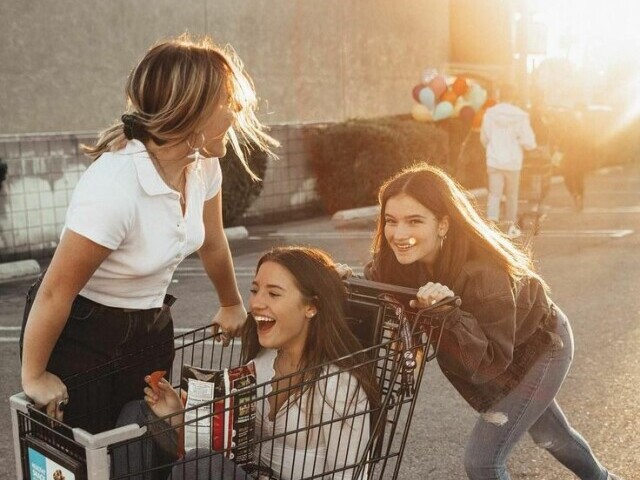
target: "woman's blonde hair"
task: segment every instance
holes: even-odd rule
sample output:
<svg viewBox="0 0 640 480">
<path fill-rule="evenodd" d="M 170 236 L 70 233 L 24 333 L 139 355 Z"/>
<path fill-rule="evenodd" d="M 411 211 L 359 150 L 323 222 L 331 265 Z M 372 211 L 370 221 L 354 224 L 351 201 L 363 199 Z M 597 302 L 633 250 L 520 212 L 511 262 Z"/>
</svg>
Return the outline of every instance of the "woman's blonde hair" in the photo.
<svg viewBox="0 0 640 480">
<path fill-rule="evenodd" d="M 151 48 L 130 74 L 126 85 L 127 111 L 121 120 L 102 132 L 94 146 L 83 146 L 84 152 L 95 160 L 104 152 L 119 150 L 125 146 L 127 139 L 136 138 L 144 142 L 152 140 L 159 145 L 176 145 L 182 142 L 190 143 L 198 125 L 210 115 L 226 85 L 229 94 L 230 107 L 236 111 L 235 121 L 228 134 L 233 148 L 250 175 L 256 178 L 247 165 L 241 144 L 247 148 L 257 148 L 273 155 L 271 148 L 278 146 L 278 142 L 266 133 L 266 127 L 256 118 L 257 100 L 252 80 L 244 71 L 243 64 L 230 46 L 219 48 L 209 37 L 195 38 L 186 33 L 178 37 L 160 42 Z"/>
</svg>

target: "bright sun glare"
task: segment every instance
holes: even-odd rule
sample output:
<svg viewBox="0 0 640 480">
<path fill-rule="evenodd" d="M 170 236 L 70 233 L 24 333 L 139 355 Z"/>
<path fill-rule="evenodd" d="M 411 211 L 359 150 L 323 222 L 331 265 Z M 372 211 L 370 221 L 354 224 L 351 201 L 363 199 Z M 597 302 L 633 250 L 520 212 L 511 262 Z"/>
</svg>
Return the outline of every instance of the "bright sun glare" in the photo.
<svg viewBox="0 0 640 480">
<path fill-rule="evenodd" d="M 579 90 L 583 96 L 586 91 L 591 102 L 615 107 L 624 104 L 624 113 L 618 118 L 619 126 L 640 115 L 640 54 L 640 4 L 633 1 L 609 0 L 528 0 L 529 15 L 532 23 L 546 26 L 546 58 L 562 59 L 572 66 L 575 76 L 571 80 L 574 92 L 563 92 L 568 96 Z"/>
</svg>

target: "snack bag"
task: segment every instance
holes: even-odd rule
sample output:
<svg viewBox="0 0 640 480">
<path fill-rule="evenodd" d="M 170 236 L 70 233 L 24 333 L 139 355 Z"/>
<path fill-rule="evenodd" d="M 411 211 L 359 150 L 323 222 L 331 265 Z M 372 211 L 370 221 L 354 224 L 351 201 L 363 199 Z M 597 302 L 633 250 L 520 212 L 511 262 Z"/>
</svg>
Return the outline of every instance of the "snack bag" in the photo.
<svg viewBox="0 0 640 480">
<path fill-rule="evenodd" d="M 255 424 L 255 406 L 256 392 L 254 387 L 257 383 L 254 362 L 234 368 L 221 370 L 211 370 L 187 365 L 183 365 L 181 388 L 186 393 L 185 408 L 197 407 L 185 412 L 184 443 L 184 451 L 199 448 L 209 448 L 215 451 L 224 452 L 228 459 L 232 459 L 238 464 L 250 463 L 253 459 L 253 449 L 249 445 L 254 438 Z"/>
</svg>

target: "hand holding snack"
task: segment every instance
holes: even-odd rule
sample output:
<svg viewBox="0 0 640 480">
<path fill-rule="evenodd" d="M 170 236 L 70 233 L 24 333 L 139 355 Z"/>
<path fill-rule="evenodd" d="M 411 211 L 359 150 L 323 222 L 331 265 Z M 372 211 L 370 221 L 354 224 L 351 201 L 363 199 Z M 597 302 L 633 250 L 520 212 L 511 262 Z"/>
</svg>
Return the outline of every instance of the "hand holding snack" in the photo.
<svg viewBox="0 0 640 480">
<path fill-rule="evenodd" d="M 156 416 L 162 417 L 180 412 L 183 408 L 182 402 L 178 393 L 174 390 L 170 384 L 163 376 L 165 372 L 159 371 L 146 376 L 145 381 L 149 386 L 144 389 L 145 396 L 145 400 Z M 174 416 L 170 419 L 173 423 Z"/>
<path fill-rule="evenodd" d="M 165 376 L 167 372 L 163 370 L 158 370 L 160 371 L 155 371 L 148 376 L 149 378 L 148 384 L 150 385 L 154 393 L 157 394 L 159 393 L 158 388 L 158 384 L 163 377 L 165 377 Z"/>
</svg>

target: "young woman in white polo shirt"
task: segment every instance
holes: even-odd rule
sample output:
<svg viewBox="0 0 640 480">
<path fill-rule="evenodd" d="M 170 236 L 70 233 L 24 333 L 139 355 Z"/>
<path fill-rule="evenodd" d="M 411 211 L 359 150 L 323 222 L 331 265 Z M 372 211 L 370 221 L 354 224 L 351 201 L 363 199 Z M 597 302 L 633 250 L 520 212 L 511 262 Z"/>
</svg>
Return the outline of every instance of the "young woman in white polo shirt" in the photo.
<svg viewBox="0 0 640 480">
<path fill-rule="evenodd" d="M 232 52 L 218 48 L 207 38 L 197 40 L 185 35 L 153 46 L 130 74 L 126 87 L 128 106 L 122 120 L 102 133 L 95 146 L 85 148 L 85 152 L 95 160 L 80 179 L 69 206 L 64 232 L 46 274 L 33 286 L 27 297 L 22 356 L 22 385 L 25 393 L 51 416 L 94 432 L 113 426 L 121 407 L 129 400 L 140 397 L 146 373 L 170 369 L 173 357 L 173 327 L 169 307 L 175 299 L 165 294 L 175 268 L 185 257 L 197 251 L 217 292 L 221 306 L 212 323 L 231 336 L 240 332 L 247 315 L 236 283 L 230 251 L 223 229 L 221 210 L 221 173 L 218 158 L 225 155 L 228 140 L 243 159 L 238 142 L 250 142 L 266 151 L 277 144 L 255 117 L 256 99 L 252 84 Z M 150 356 L 114 377 L 91 382 L 91 389 L 73 384 L 73 376 L 121 356 L 155 345 Z M 95 379 L 104 373 L 96 370 Z"/>
</svg>

